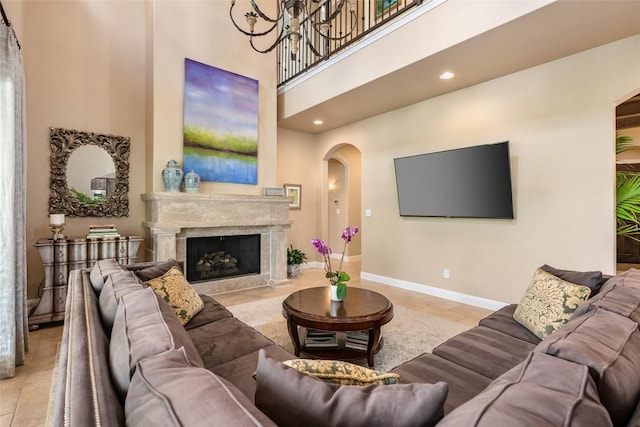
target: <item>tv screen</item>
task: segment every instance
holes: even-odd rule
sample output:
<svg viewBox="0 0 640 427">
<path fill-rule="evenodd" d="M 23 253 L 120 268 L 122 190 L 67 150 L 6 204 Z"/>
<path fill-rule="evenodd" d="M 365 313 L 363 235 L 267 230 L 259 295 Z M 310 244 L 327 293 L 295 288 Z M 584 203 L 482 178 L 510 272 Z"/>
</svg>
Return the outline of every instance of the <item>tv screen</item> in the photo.
<svg viewBox="0 0 640 427">
<path fill-rule="evenodd" d="M 509 142 L 483 145 L 394 159 L 400 216 L 485 218 L 513 219 L 512 192 L 509 149 Z"/>
</svg>

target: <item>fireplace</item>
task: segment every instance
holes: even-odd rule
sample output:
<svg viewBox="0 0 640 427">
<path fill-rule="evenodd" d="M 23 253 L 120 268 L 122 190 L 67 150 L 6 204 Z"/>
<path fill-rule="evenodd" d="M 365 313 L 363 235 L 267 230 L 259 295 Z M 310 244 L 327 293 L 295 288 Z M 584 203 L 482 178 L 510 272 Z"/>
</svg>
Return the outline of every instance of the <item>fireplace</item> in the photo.
<svg viewBox="0 0 640 427">
<path fill-rule="evenodd" d="M 186 238 L 186 268 L 187 280 L 192 283 L 260 273 L 260 235 L 234 235 L 226 236 Z"/>
<path fill-rule="evenodd" d="M 184 262 L 187 278 L 198 292 L 211 295 L 218 293 L 264 286 L 281 286 L 291 283 L 287 278 L 287 231 L 291 225 L 289 217 L 289 198 L 278 196 L 230 195 L 216 194 L 164 192 L 144 193 L 141 197 L 145 204 L 146 217 L 142 224 L 145 231 L 145 261 L 160 261 L 172 258 Z M 243 271 L 237 275 L 193 279 L 188 270 L 190 262 L 198 263 L 199 255 L 195 261 L 189 256 L 187 247 L 190 240 L 203 238 L 210 239 L 214 237 L 226 241 L 232 237 L 257 236 L 258 256 L 251 262 L 258 265 L 257 270 L 253 267 L 245 273 L 244 266 L 235 267 Z M 229 253 L 220 255 L 219 262 L 227 264 L 235 257 L 238 264 L 244 264 L 244 254 L 234 253 L 235 249 L 223 248 L 215 250 Z M 206 275 L 214 275 L 210 271 Z M 203 253 L 213 252 L 208 250 Z"/>
</svg>

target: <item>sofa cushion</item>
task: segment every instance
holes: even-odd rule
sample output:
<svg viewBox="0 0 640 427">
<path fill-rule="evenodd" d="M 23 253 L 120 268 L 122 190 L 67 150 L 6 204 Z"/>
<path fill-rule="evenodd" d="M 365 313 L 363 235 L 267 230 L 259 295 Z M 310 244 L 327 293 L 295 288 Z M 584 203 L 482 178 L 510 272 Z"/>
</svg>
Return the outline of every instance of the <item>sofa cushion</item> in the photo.
<svg viewBox="0 0 640 427">
<path fill-rule="evenodd" d="M 255 401 L 256 382 L 254 377 L 256 372 L 259 353 L 262 349 L 270 358 L 280 361 L 290 360 L 296 356 L 288 352 L 278 345 L 273 344 L 251 352 L 251 353 L 238 357 L 225 363 L 218 365 L 210 369 L 214 373 L 230 381 L 244 393 L 251 401 Z"/>
<path fill-rule="evenodd" d="M 169 350 L 184 347 L 191 364 L 202 366 L 202 361 L 193 343 L 184 328 L 176 317 L 171 307 L 150 288 L 146 288 L 121 297 L 114 322 L 109 349 L 111 373 L 116 387 L 121 397 L 125 396 L 137 362 L 142 359 Z"/>
<path fill-rule="evenodd" d="M 142 289 L 143 285 L 135 274 L 130 271 L 121 271 L 123 272 L 113 273 L 109 275 L 99 296 L 99 306 L 103 325 L 108 335 L 110 335 L 113 326 L 113 322 L 116 314 L 118 302 L 121 296 Z"/>
<path fill-rule="evenodd" d="M 257 409 L 254 404 L 233 385 L 226 380 L 205 369 L 191 364 L 182 347 L 149 357 L 138 362 L 125 402 L 126 423 L 130 426 L 229 426 L 274 426 L 276 425 Z"/>
<path fill-rule="evenodd" d="M 565 281 L 575 284 L 589 287 L 591 290 L 591 297 L 598 293 L 605 281 L 601 271 L 590 271 L 584 272 L 568 270 L 558 269 L 545 264 L 539 268 Z"/>
<path fill-rule="evenodd" d="M 627 425 L 630 427 L 636 427 L 640 426 L 640 401 L 639 401 Z"/>
<path fill-rule="evenodd" d="M 514 320 L 513 315 L 514 312 L 517 307 L 517 304 L 510 304 L 498 310 L 484 318 L 479 322 L 479 326 L 483 326 L 501 332 L 510 336 L 533 344 L 537 344 L 540 342 L 540 338 L 516 321 Z"/>
<path fill-rule="evenodd" d="M 571 362 L 541 353 L 530 353 L 526 360 L 494 381 L 481 393 L 449 414 L 438 426 L 442 427 L 453 426 L 473 427 L 478 426 L 517 426 L 521 427 L 562 426 L 612 426 L 611 421 L 605 409 L 599 402 L 597 390 L 586 366 Z"/>
<path fill-rule="evenodd" d="M 144 282 L 144 284 L 152 288 L 155 292 L 171 305 L 174 310 L 176 315 L 183 325 L 187 323 L 190 319 L 203 309 L 204 303 L 193 287 L 187 281 L 179 267 L 173 266 L 164 275 Z"/>
<path fill-rule="evenodd" d="M 261 350 L 259 356 L 257 372 L 256 406 L 280 426 L 303 426 L 307 427 L 348 425 L 353 427 L 364 426 L 370 427 L 381 426 L 433 426 L 443 417 L 443 406 L 448 390 L 447 385 L 442 382 L 435 384 L 404 384 L 357 386 L 348 386 L 326 383 L 316 378 L 303 374 L 269 357 Z"/>
<path fill-rule="evenodd" d="M 538 268 L 531 283 L 515 311 L 513 316 L 516 321 L 524 326 L 537 336 L 542 339 L 558 329 L 568 321 L 577 307 L 589 297 L 591 291 L 588 287 L 567 282 Z"/>
<path fill-rule="evenodd" d="M 358 385 L 363 386 L 373 384 L 385 385 L 398 383 L 400 378 L 398 374 L 380 372 L 351 363 L 337 360 L 294 359 L 283 362 L 285 365 L 305 374 L 318 378 L 328 383 L 347 385 Z"/>
<path fill-rule="evenodd" d="M 196 328 L 209 323 L 217 321 L 221 319 L 233 317 L 232 313 L 221 304 L 209 296 L 200 293 L 200 297 L 204 305 L 203 309 L 200 311 L 184 325 L 187 330 Z"/>
<path fill-rule="evenodd" d="M 400 374 L 400 383 L 437 383 L 441 381 L 447 383 L 449 387 L 449 392 L 444 407 L 445 414 L 450 412 L 482 391 L 492 380 L 466 368 L 451 362 L 439 356 L 429 353 L 425 353 L 417 357 L 404 363 L 389 372 Z"/>
<path fill-rule="evenodd" d="M 148 281 L 161 276 L 167 272 L 173 267 L 178 267 L 182 273 L 182 268 L 179 262 L 174 259 L 168 259 L 170 260 L 161 261 L 154 264 L 148 267 L 134 270 L 135 274 L 144 282 Z"/>
<path fill-rule="evenodd" d="M 598 307 L 629 318 L 637 323 L 640 323 L 640 271 L 632 269 L 608 281 L 599 294 L 591 298 L 577 309 L 573 316 L 577 317 Z"/>
<path fill-rule="evenodd" d="M 640 334 L 637 323 L 627 318 L 597 307 L 596 309 L 570 321 L 564 327 L 541 342 L 534 350 L 587 366 L 595 380 L 601 401 L 609 412 L 614 424 L 619 425 L 625 424 L 630 417 L 640 397 Z"/>
<path fill-rule="evenodd" d="M 478 326 L 451 338 L 433 350 L 433 353 L 450 361 L 492 379 L 494 379 L 523 361 L 530 352 L 535 348 L 535 344 L 515 338 L 498 331 L 482 326 Z"/>
<path fill-rule="evenodd" d="M 120 265 L 116 259 L 106 259 L 102 260 L 98 260 L 94 265 L 91 270 L 90 277 L 91 283 L 97 295 L 101 292 L 105 282 L 109 275 L 113 273 L 124 271 L 124 268 Z"/>
<path fill-rule="evenodd" d="M 273 342 L 268 339 L 251 327 L 234 317 L 219 320 L 187 331 L 198 351 L 202 359 L 205 368 L 210 369 L 273 344 Z"/>
</svg>

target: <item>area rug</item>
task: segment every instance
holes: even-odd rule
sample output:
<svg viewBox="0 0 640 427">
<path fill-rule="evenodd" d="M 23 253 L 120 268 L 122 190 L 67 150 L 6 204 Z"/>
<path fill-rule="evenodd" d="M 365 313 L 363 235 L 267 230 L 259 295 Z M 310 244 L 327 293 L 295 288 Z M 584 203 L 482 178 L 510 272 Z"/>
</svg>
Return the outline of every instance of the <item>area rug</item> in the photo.
<svg viewBox="0 0 640 427">
<path fill-rule="evenodd" d="M 382 334 L 384 338 L 384 346 L 375 358 L 375 369 L 382 371 L 388 371 L 408 360 L 432 349 L 449 338 L 469 329 L 469 326 L 428 315 L 394 304 L 394 317 L 390 322 L 382 327 Z M 282 305 L 283 297 L 275 297 L 269 299 L 227 307 L 236 317 L 251 326 L 288 351 L 293 353 L 293 346 L 286 327 L 286 321 L 282 314 Z"/>
</svg>

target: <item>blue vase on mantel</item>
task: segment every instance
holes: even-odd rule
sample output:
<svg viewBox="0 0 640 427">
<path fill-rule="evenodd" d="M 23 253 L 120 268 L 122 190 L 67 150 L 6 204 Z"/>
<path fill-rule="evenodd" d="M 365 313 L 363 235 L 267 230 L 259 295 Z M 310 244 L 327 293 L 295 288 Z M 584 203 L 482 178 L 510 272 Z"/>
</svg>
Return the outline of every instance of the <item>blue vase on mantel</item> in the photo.
<svg viewBox="0 0 640 427">
<path fill-rule="evenodd" d="M 184 181 L 185 191 L 189 193 L 194 193 L 199 191 L 200 179 L 199 175 L 192 171 L 184 175 Z"/>
<path fill-rule="evenodd" d="M 178 163 L 174 160 L 170 160 L 165 167 L 162 172 L 162 176 L 164 185 L 167 192 L 179 192 L 183 177 L 183 172 Z"/>
</svg>

